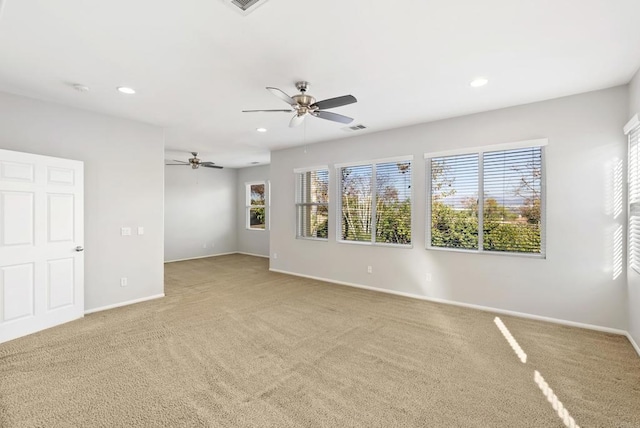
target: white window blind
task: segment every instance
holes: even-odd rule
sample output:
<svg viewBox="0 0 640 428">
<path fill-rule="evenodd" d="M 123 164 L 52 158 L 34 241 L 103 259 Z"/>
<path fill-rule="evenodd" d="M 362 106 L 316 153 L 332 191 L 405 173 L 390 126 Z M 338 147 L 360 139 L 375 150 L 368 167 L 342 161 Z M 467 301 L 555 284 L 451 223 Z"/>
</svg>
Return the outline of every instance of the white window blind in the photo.
<svg viewBox="0 0 640 428">
<path fill-rule="evenodd" d="M 341 184 L 342 192 L 341 239 L 347 241 L 358 241 L 371 242 L 371 223 L 373 191 L 372 186 L 373 169 L 372 165 L 360 165 L 362 166 L 344 167 L 340 169 Z"/>
<path fill-rule="evenodd" d="M 640 126 L 636 126 L 628 135 L 629 141 L 628 164 L 628 183 L 629 221 L 629 235 L 628 242 L 629 264 L 636 272 L 640 273 Z"/>
<path fill-rule="evenodd" d="M 475 153 L 462 155 L 432 158 L 430 164 L 431 186 L 431 246 L 436 247 L 471 249 L 478 249 L 478 215 L 479 155 Z"/>
<path fill-rule="evenodd" d="M 328 206 L 329 200 L 328 196 L 329 182 L 329 175 L 327 169 L 301 172 L 297 174 L 296 204 L 297 218 L 297 237 L 304 238 L 327 239 L 328 235 Z"/>
<path fill-rule="evenodd" d="M 411 245 L 411 160 L 396 160 L 367 165 L 346 166 L 339 168 L 339 175 L 341 182 L 341 240 L 345 241 L 368 242 L 386 244 Z"/>
<path fill-rule="evenodd" d="M 401 244 L 411 244 L 411 161 L 392 162 L 375 165 L 376 177 L 376 190 L 375 197 L 376 202 L 375 211 L 376 219 L 375 232 L 376 230 L 375 241 L 380 243 Z"/>
<path fill-rule="evenodd" d="M 431 158 L 428 165 L 430 172 L 431 211 L 430 246 L 436 247 L 497 252 L 543 254 L 542 207 L 542 170 L 542 147 L 525 147 L 508 150 L 499 150 Z"/>
<path fill-rule="evenodd" d="M 525 253 L 541 253 L 541 234 L 542 150 L 539 146 L 507 151 L 500 151 L 484 153 L 483 160 L 484 185 L 483 228 L 483 250 Z"/>
</svg>

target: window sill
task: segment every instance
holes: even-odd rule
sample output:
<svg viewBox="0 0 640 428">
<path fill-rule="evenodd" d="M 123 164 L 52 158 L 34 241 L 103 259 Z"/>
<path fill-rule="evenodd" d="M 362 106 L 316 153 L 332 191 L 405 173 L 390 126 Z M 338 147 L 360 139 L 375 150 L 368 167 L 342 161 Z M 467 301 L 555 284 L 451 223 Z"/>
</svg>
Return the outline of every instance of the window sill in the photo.
<svg viewBox="0 0 640 428">
<path fill-rule="evenodd" d="M 267 230 L 265 227 L 264 229 L 258 228 L 251 228 L 247 227 L 246 230 L 251 231 L 259 231 L 263 232 Z"/>
<path fill-rule="evenodd" d="M 399 244 L 385 243 L 381 243 L 366 241 L 354 241 L 342 240 L 338 239 L 337 242 L 341 244 L 350 244 L 367 246 L 378 247 L 385 247 L 396 248 L 409 249 L 413 248 L 413 244 Z"/>
<path fill-rule="evenodd" d="M 318 238 L 308 237 L 296 236 L 296 239 L 301 240 L 309 241 L 313 241 L 328 242 L 328 238 Z"/>
<path fill-rule="evenodd" d="M 430 250 L 446 252 L 462 253 L 471 254 L 479 254 L 497 256 L 508 256 L 525 258 L 536 259 L 546 259 L 546 253 L 523 253 L 511 252 L 489 251 L 485 251 L 456 248 L 437 247 L 431 246 L 427 246 L 425 250 Z"/>
</svg>

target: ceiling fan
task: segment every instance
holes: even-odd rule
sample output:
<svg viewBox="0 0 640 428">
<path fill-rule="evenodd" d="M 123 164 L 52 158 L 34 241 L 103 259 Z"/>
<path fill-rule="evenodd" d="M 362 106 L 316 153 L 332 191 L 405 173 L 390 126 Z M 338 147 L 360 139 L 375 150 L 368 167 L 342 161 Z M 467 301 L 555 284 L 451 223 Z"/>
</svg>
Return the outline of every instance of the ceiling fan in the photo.
<svg viewBox="0 0 640 428">
<path fill-rule="evenodd" d="M 192 169 L 197 169 L 201 166 L 211 168 L 221 169 L 224 167 L 216 165 L 212 162 L 203 162 L 197 157 L 199 152 L 191 152 L 194 158 L 188 158 L 188 162 L 177 160 L 173 160 L 173 162 L 177 162 L 179 163 L 164 164 L 167 165 L 179 165 L 183 166 L 190 165 Z"/>
<path fill-rule="evenodd" d="M 310 84 L 305 81 L 300 81 L 296 83 L 296 88 L 301 92 L 298 95 L 290 96 L 280 89 L 273 87 L 267 87 L 266 89 L 290 105 L 292 109 L 266 110 L 243 110 L 243 112 L 276 112 L 295 113 L 290 122 L 290 127 L 295 127 L 301 124 L 306 116 L 308 115 L 336 122 L 347 124 L 352 122 L 353 118 L 323 110 L 339 107 L 357 102 L 357 99 L 351 95 L 346 95 L 334 98 L 318 101 L 312 96 L 305 94 Z"/>
</svg>

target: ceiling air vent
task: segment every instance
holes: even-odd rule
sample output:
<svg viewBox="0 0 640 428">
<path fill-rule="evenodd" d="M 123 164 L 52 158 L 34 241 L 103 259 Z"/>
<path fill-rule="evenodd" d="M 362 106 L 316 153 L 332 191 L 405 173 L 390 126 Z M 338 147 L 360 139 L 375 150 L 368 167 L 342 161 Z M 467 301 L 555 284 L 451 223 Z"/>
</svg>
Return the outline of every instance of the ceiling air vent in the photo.
<svg viewBox="0 0 640 428">
<path fill-rule="evenodd" d="M 269 0 L 222 0 L 227 4 L 235 10 L 243 15 L 247 15 L 252 12 L 257 8 Z"/>
<path fill-rule="evenodd" d="M 366 126 L 362 124 L 357 124 L 359 125 L 355 125 L 347 127 L 341 128 L 345 131 L 348 132 L 360 131 L 368 128 Z"/>
</svg>

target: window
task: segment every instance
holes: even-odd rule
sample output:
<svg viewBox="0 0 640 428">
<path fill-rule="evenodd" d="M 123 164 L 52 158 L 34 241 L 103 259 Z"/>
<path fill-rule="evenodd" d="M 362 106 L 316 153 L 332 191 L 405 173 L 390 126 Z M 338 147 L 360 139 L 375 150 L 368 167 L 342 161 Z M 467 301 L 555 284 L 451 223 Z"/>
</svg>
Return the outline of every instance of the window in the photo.
<svg viewBox="0 0 640 428">
<path fill-rule="evenodd" d="M 629 264 L 636 272 L 640 273 L 640 122 L 636 115 L 625 128 L 629 140 L 628 153 L 628 201 L 629 207 L 628 244 Z"/>
<path fill-rule="evenodd" d="M 297 220 L 297 238 L 303 238 L 328 239 L 328 204 L 329 176 L 327 167 L 324 168 L 298 172 L 297 177 L 296 202 Z"/>
<path fill-rule="evenodd" d="M 407 245 L 411 245 L 411 159 L 405 158 L 398 160 L 393 160 L 363 165 L 343 166 L 338 168 L 341 190 L 341 198 L 340 215 L 341 219 L 340 240 L 345 241 Z"/>
<path fill-rule="evenodd" d="M 265 182 L 260 182 L 256 183 L 246 183 L 246 228 L 254 230 L 265 230 L 266 211 L 265 206 Z"/>
<path fill-rule="evenodd" d="M 544 254 L 543 233 L 543 143 L 538 141 L 540 145 L 519 147 L 506 150 L 496 150 L 488 149 L 483 151 L 445 156 L 427 156 L 427 166 L 429 183 L 431 224 L 428 230 L 428 246 L 432 248 L 444 248 L 491 252 Z"/>
</svg>

